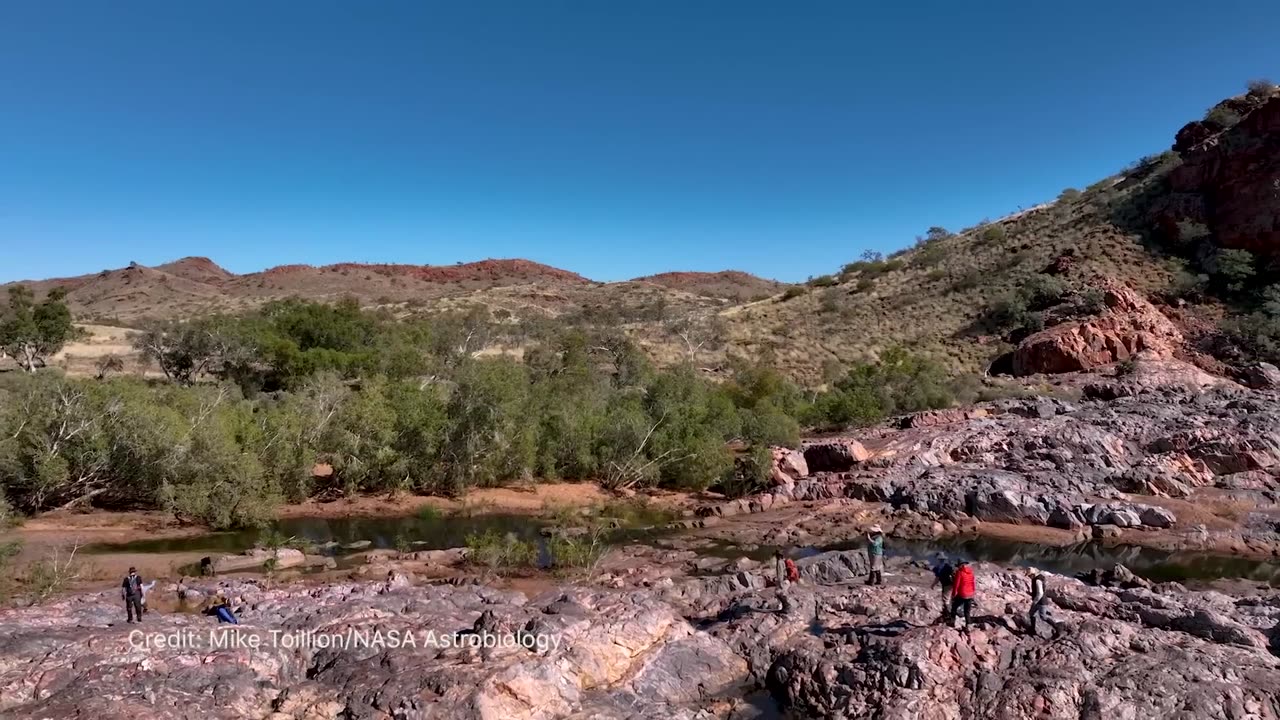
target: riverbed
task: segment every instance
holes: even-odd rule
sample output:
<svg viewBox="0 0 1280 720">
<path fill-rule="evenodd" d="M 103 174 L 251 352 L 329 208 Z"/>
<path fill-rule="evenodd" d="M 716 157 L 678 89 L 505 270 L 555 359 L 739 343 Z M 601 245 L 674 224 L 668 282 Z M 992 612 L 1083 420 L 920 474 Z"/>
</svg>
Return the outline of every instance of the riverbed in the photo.
<svg viewBox="0 0 1280 720">
<path fill-rule="evenodd" d="M 92 544 L 82 550 L 89 557 L 157 555 L 180 556 L 234 554 L 263 544 L 298 544 L 340 557 L 373 549 L 435 550 L 466 546 L 469 537 L 494 531 L 542 546 L 545 530 L 553 524 L 550 519 L 524 514 L 495 513 L 471 515 L 425 513 L 420 515 L 384 517 L 314 518 L 294 517 L 282 519 L 267 528 Z M 888 538 L 887 554 L 928 562 L 940 555 L 1011 566 L 1034 567 L 1065 576 L 1121 565 L 1154 582 L 1176 581 L 1197 586 L 1224 579 L 1239 579 L 1280 587 L 1280 562 L 1191 551 L 1168 551 L 1134 545 L 1088 542 L 1063 547 L 981 536 L 908 541 Z M 611 531 L 607 537 L 612 544 L 685 545 L 696 553 L 715 557 L 768 559 L 775 547 L 693 539 L 682 543 L 683 534 L 661 525 L 664 516 L 635 519 Z M 785 548 L 792 557 L 862 547 L 861 541 Z"/>
</svg>

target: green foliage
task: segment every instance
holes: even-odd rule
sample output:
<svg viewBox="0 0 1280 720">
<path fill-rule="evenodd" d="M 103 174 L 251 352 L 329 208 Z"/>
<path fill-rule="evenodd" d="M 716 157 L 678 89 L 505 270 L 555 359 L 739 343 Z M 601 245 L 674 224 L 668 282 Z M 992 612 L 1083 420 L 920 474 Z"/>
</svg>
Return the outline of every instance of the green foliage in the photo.
<svg viewBox="0 0 1280 720">
<path fill-rule="evenodd" d="M 768 446 L 759 444 L 751 446 L 746 454 L 735 459 L 733 471 L 719 486 L 726 496 L 733 498 L 746 496 L 768 488 L 771 482 L 773 459 L 772 452 Z"/>
<path fill-rule="evenodd" d="M 1213 281 L 1229 292 L 1240 292 L 1256 273 L 1254 256 L 1248 250 L 1234 249 L 1220 249 L 1209 262 L 1210 277 Z"/>
<path fill-rule="evenodd" d="M 583 535 L 571 538 L 557 533 L 547 540 L 546 549 L 549 568 L 561 575 L 584 573 L 590 575 L 607 553 L 609 548 L 602 528 L 596 528 Z"/>
<path fill-rule="evenodd" d="M 1096 315 L 1101 313 L 1106 307 L 1105 298 L 1105 294 L 1100 290 L 1096 288 L 1087 288 L 1078 295 L 1075 303 L 1077 313 L 1085 315 Z"/>
<path fill-rule="evenodd" d="M 1206 114 L 1204 118 L 1205 122 L 1216 125 L 1222 128 L 1227 128 L 1234 127 L 1241 119 L 1239 113 L 1226 106 L 1218 105 L 1211 108 Z"/>
<path fill-rule="evenodd" d="M 833 275 L 822 275 L 809 280 L 808 284 L 813 287 L 831 287 L 838 284 L 838 280 Z"/>
<path fill-rule="evenodd" d="M 792 286 L 787 288 L 781 296 L 780 301 L 784 302 L 806 295 L 808 291 L 805 287 L 799 286 Z"/>
<path fill-rule="evenodd" d="M 1223 322 L 1220 328 L 1223 333 L 1247 360 L 1259 360 L 1274 363 L 1280 363 L 1280 315 L 1263 312 L 1256 312 L 1248 314 L 1230 317 Z"/>
<path fill-rule="evenodd" d="M 469 563 L 495 571 L 510 571 L 530 568 L 535 565 L 537 558 L 537 547 L 534 543 L 523 540 L 510 533 L 504 533 L 492 528 L 482 533 L 469 534 L 464 542 L 468 550 L 467 559 Z"/>
<path fill-rule="evenodd" d="M 1058 196 L 1057 201 L 1061 203 L 1068 203 L 1073 202 L 1080 198 L 1082 194 L 1080 190 L 1073 188 L 1066 188 Z"/>
<path fill-rule="evenodd" d="M 8 288 L 8 306 L 0 315 L 0 349 L 13 358 L 27 371 L 32 371 L 45 365 L 47 359 L 77 334 L 68 309 L 64 301 L 65 291 L 58 287 L 51 291 L 43 302 L 36 304 L 30 290 L 21 284 Z"/>
<path fill-rule="evenodd" d="M 981 238 L 984 243 L 990 245 L 994 245 L 1003 242 L 1006 237 L 1006 233 L 1004 229 L 1001 225 L 992 224 L 986 226 L 981 233 Z"/>
<path fill-rule="evenodd" d="M 524 477 L 532 471 L 536 449 L 535 428 L 527 421 L 526 414 L 531 396 L 526 367 L 508 359 L 493 359 L 470 363 L 460 375 L 447 407 L 450 424 L 443 441 L 441 456 L 446 465 L 441 490 L 449 494 L 457 494 L 467 487 L 496 485 L 505 479 Z"/>
<path fill-rule="evenodd" d="M 1042 328 L 1044 324 L 1041 311 L 1061 303 L 1068 290 L 1066 283 L 1052 275 L 1034 275 L 1016 290 L 1000 298 L 988 308 L 986 316 L 989 322 L 995 327 L 1002 330 L 1011 330 L 1021 328 L 1034 330 Z"/>
<path fill-rule="evenodd" d="M 883 352 L 878 362 L 856 365 L 827 392 L 818 399 L 808 416 L 814 424 L 829 427 L 873 424 L 890 415 L 949 406 L 955 401 L 945 370 L 940 364 L 909 352 L 902 348 L 891 348 Z"/>
</svg>

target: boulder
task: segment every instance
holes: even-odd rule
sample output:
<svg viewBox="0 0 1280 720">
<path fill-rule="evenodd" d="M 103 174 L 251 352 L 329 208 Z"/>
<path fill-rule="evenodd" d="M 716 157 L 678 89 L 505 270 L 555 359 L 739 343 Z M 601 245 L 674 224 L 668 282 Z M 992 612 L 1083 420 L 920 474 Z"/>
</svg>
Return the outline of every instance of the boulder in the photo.
<svg viewBox="0 0 1280 720">
<path fill-rule="evenodd" d="M 842 437 L 838 439 L 806 443 L 803 448 L 803 455 L 810 472 L 847 472 L 869 459 L 871 455 L 859 441 Z"/>
<path fill-rule="evenodd" d="M 1280 390 L 1280 369 L 1269 363 L 1261 362 L 1247 368 L 1242 373 L 1241 381 L 1247 386 L 1254 389 L 1271 391 Z"/>
<path fill-rule="evenodd" d="M 772 458 L 771 479 L 774 485 L 782 486 L 789 485 L 795 481 L 809 475 L 809 469 L 804 454 L 798 451 L 781 447 L 771 447 Z"/>
</svg>

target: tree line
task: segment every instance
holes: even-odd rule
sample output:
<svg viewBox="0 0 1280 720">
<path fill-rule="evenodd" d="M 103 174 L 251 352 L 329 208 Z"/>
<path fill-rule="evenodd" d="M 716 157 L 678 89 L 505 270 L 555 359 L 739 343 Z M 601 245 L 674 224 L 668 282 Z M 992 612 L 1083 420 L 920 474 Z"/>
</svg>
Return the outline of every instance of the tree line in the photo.
<svg viewBox="0 0 1280 720">
<path fill-rule="evenodd" d="M 0 375 L 0 487 L 5 505 L 27 514 L 80 503 L 108 507 L 155 507 L 220 528 L 254 524 L 268 519 L 278 503 L 312 497 L 400 491 L 456 495 L 469 488 L 543 479 L 595 480 L 610 488 L 663 487 L 748 492 L 767 482 L 769 445 L 797 446 L 802 427 L 867 424 L 890 414 L 951 404 L 950 382 L 940 366 L 900 349 L 883 353 L 879 362 L 857 365 L 825 392 L 805 391 L 765 362 L 734 361 L 730 379 L 712 383 L 689 365 L 658 369 L 620 332 L 610 329 L 565 327 L 523 347 L 523 356 L 479 353 L 506 329 L 482 310 L 407 320 L 361 309 L 353 300 L 331 305 L 290 299 L 242 316 L 215 316 L 154 325 L 135 335 L 135 346 L 165 375 L 163 381 L 135 377 L 69 378 L 52 371 Z"/>
</svg>

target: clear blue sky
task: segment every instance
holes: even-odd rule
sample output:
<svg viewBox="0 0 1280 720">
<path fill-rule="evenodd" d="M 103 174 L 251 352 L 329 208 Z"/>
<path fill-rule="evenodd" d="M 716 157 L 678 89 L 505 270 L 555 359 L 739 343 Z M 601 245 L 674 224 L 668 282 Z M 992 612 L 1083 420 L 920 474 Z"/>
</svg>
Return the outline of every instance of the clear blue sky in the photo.
<svg viewBox="0 0 1280 720">
<path fill-rule="evenodd" d="M 76 274 L 137 262 L 154 264 L 186 255 L 207 255 L 238 273 L 291 262 L 381 261 L 443 263 L 492 257 L 527 257 L 608 281 L 673 269 L 740 269 L 789 281 L 830 271 L 869 248 L 891 251 L 934 224 L 957 228 L 1053 197 L 1065 187 L 1087 185 L 1142 155 L 1166 149 L 1180 126 L 1257 76 L 1280 79 L 1280 3 L 1153 1 L 830 2 L 531 0 L 504 2 L 50 2 L 7 2 L 0 10 L 0 280 Z"/>
</svg>

